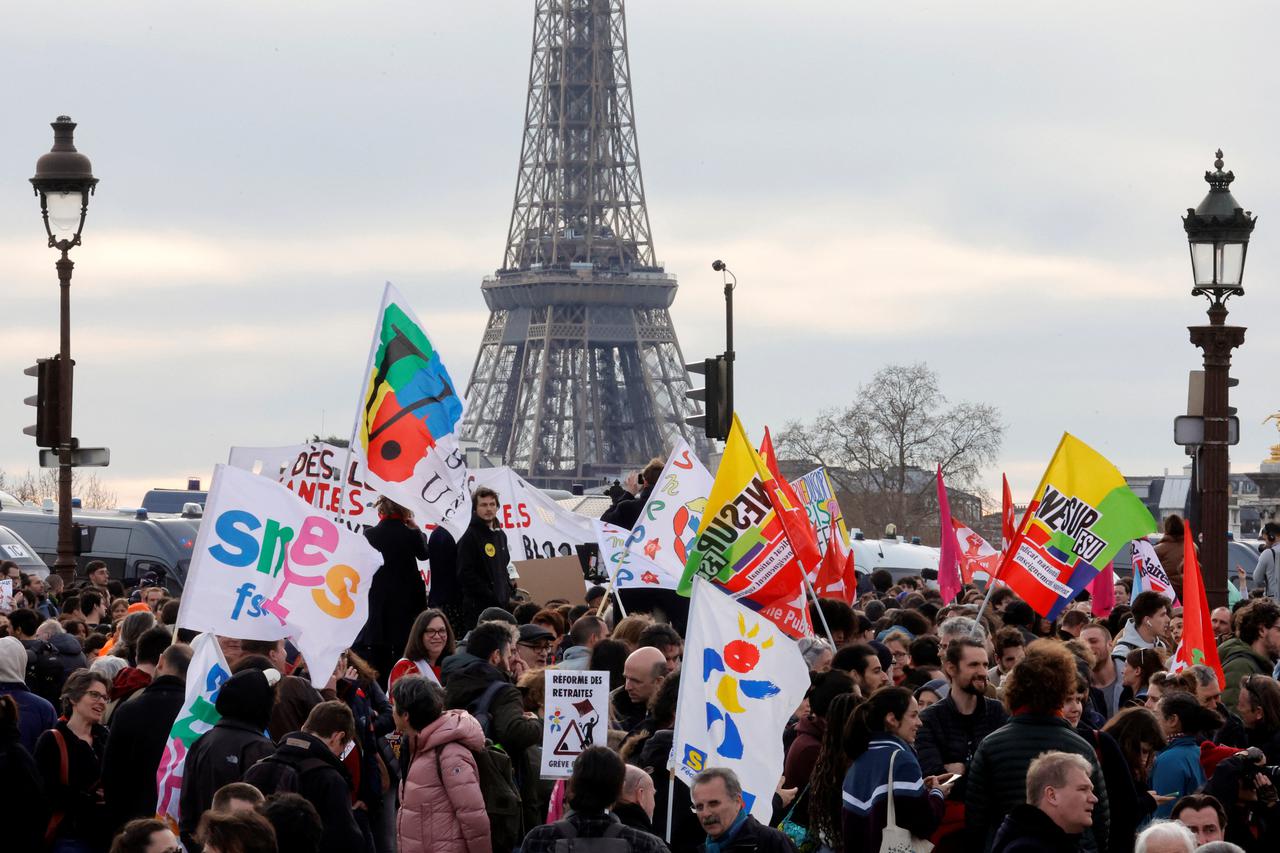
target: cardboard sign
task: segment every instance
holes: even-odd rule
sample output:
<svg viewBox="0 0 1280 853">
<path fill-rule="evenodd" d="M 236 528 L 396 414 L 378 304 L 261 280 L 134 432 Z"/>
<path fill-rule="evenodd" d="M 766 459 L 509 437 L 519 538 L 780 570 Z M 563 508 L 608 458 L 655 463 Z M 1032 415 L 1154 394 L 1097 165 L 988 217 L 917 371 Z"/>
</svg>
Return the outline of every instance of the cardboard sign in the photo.
<svg viewBox="0 0 1280 853">
<path fill-rule="evenodd" d="M 609 686 L 608 672 L 546 669 L 544 732 L 542 752 L 541 779 L 569 778 L 574 760 L 588 747 L 596 744 L 607 745 Z"/>
<path fill-rule="evenodd" d="M 542 604 L 552 599 L 559 598 L 574 604 L 584 601 L 585 586 L 581 561 L 575 556 L 544 559 L 513 561 L 519 576 L 518 585 L 529 592 L 533 601 Z"/>
</svg>

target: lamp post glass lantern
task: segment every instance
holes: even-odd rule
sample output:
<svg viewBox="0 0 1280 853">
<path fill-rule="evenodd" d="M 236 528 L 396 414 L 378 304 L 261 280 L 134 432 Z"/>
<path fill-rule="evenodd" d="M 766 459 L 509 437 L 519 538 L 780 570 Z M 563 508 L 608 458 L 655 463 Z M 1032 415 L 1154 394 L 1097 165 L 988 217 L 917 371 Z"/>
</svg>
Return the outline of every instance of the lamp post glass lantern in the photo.
<svg viewBox="0 0 1280 853">
<path fill-rule="evenodd" d="M 50 247 L 61 253 L 55 265 L 58 275 L 60 295 L 60 347 L 58 355 L 58 403 L 57 428 L 59 465 L 58 492 L 59 532 L 54 570 L 66 580 L 73 579 L 76 566 L 71 509 L 72 465 L 76 441 L 72 436 L 72 364 L 70 350 L 70 286 L 74 264 L 69 257 L 69 250 L 80 244 L 90 196 L 94 194 L 98 179 L 93 176 L 90 159 L 76 150 L 74 143 L 75 123 L 67 116 L 59 116 L 52 124 L 54 143 L 50 151 L 39 158 L 31 183 L 40 203 L 41 215 Z"/>
<path fill-rule="evenodd" d="M 1218 149 L 1213 170 L 1203 176 L 1211 189 L 1196 208 L 1189 208 L 1183 222 L 1189 244 L 1193 277 L 1192 296 L 1207 296 L 1209 324 L 1188 327 L 1191 342 L 1203 352 L 1204 374 L 1203 407 L 1203 438 L 1194 452 L 1200 490 L 1200 513 L 1199 524 L 1201 564 L 1206 595 L 1210 607 L 1227 605 L 1227 538 L 1228 534 L 1230 417 L 1229 400 L 1231 353 L 1244 342 L 1246 328 L 1226 325 L 1228 298 L 1243 294 L 1243 275 L 1248 243 L 1257 219 L 1236 201 L 1229 190 L 1235 174 L 1223 170 L 1223 153 Z"/>
</svg>

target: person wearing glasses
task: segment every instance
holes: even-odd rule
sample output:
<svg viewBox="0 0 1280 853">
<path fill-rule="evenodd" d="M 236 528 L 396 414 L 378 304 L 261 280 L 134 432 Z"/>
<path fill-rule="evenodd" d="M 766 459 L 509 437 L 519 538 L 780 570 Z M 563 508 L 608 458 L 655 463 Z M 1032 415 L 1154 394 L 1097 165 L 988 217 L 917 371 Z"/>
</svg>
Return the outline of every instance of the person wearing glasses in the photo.
<svg viewBox="0 0 1280 853">
<path fill-rule="evenodd" d="M 430 608 L 419 614 L 412 625 L 402 658 L 392 667 L 389 677 L 389 687 L 405 675 L 418 675 L 436 684 L 441 684 L 441 666 L 444 660 L 456 652 L 456 641 L 451 623 L 442 609 Z"/>
<path fill-rule="evenodd" d="M 47 836 L 52 838 L 52 852 L 106 849 L 110 838 L 110 826 L 101 784 L 102 769 L 108 730 L 101 722 L 109 699 L 111 685 L 104 674 L 81 669 L 71 674 L 63 686 L 61 697 L 62 717 L 54 727 L 42 733 L 36 744 L 34 758 L 42 779 L 51 815 Z"/>
</svg>

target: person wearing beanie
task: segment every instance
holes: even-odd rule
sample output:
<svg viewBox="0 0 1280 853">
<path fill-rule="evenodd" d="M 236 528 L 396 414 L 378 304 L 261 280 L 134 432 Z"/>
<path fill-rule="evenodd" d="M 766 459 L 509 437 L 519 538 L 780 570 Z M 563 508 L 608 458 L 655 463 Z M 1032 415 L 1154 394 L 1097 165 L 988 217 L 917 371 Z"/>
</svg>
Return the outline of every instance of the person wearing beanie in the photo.
<svg viewBox="0 0 1280 853">
<path fill-rule="evenodd" d="M 50 702 L 29 690 L 24 680 L 28 661 L 28 653 L 21 641 L 12 637 L 0 638 L 0 695 L 11 695 L 19 710 L 18 724 L 21 744 L 30 752 L 34 750 L 36 741 L 42 731 L 53 728 L 57 720 L 56 710 Z"/>
<path fill-rule="evenodd" d="M 247 669 L 233 675 L 219 690 L 214 706 L 222 717 L 212 729 L 197 738 L 186 755 L 180 799 L 180 826 L 182 839 L 188 850 L 201 848 L 193 845 L 200 818 L 211 807 L 214 793 L 224 785 L 242 781 L 244 773 L 258 761 L 274 753 L 275 745 L 264 733 L 269 724 L 273 701 L 272 686 L 266 674 L 257 669 Z"/>
</svg>

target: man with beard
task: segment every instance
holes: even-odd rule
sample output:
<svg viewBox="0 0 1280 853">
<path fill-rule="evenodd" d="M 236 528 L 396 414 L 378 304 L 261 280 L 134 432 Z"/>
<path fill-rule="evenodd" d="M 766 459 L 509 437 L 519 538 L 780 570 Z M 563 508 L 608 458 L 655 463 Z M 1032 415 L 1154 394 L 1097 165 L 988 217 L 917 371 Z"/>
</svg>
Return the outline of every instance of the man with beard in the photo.
<svg viewBox="0 0 1280 853">
<path fill-rule="evenodd" d="M 1095 664 L 1090 675 L 1091 693 L 1102 698 L 1094 701 L 1094 709 L 1108 719 L 1116 715 L 1121 708 L 1120 701 L 1124 687 L 1120 671 L 1110 653 L 1112 636 L 1106 626 L 1098 621 L 1085 627 L 1081 632 L 1081 639 L 1091 651 L 1095 659 Z"/>
<path fill-rule="evenodd" d="M 922 772 L 926 776 L 948 773 L 964 774 L 981 740 L 1007 722 L 1008 715 L 1000 701 L 985 696 L 988 679 L 988 657 L 984 642 L 972 637 L 953 639 L 948 647 L 943 668 L 950 685 L 949 695 L 920 712 L 921 725 L 915 744 Z M 964 802 L 963 779 L 952 790 L 951 799 Z"/>
</svg>

